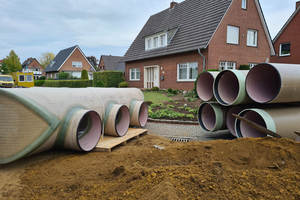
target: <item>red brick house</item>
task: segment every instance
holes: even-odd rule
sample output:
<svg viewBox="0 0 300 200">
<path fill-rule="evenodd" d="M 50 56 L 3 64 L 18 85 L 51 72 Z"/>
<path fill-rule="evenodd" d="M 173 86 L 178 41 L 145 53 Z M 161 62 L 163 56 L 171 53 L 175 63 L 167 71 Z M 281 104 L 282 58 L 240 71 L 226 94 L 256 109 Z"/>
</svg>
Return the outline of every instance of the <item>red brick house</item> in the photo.
<svg viewBox="0 0 300 200">
<path fill-rule="evenodd" d="M 281 63 L 300 64 L 300 1 L 296 1 L 296 8 L 294 12 L 273 40 L 274 46 L 277 54 L 276 55 L 271 57 L 271 62 L 274 63 Z"/>
<path fill-rule="evenodd" d="M 86 57 L 78 45 L 71 47 L 60 51 L 45 69 L 44 71 L 46 76 L 46 79 L 51 78 L 58 78 L 58 73 L 61 72 L 66 72 L 70 74 L 70 76 L 76 77 L 77 78 L 81 78 L 81 72 L 84 68 L 85 69 L 87 70 L 89 75 L 89 79 L 93 79 L 93 73 L 95 70 Z"/>
<path fill-rule="evenodd" d="M 258 0 L 226 0 L 218 1 L 196 0 L 186 0 L 180 3 L 171 2 L 170 7 L 150 17 L 138 35 L 133 42 L 123 58 L 125 62 L 125 79 L 130 85 L 130 87 L 149 88 L 156 86 L 162 89 L 166 89 L 170 87 L 173 89 L 190 90 L 194 88 L 194 82 L 198 74 L 204 70 L 209 69 L 238 69 L 240 65 L 246 64 L 253 65 L 263 62 L 269 61 L 271 55 L 276 55 L 269 32 Z"/>
<path fill-rule="evenodd" d="M 37 59 L 33 58 L 29 57 L 31 58 L 29 58 L 22 63 L 22 72 L 33 72 L 34 74 L 34 79 L 39 79 L 40 76 L 44 75 L 43 70 L 44 72 L 44 68 L 41 65 Z"/>
<path fill-rule="evenodd" d="M 99 71 L 120 71 L 124 72 L 125 68 L 125 63 L 121 61 L 123 57 L 119 56 L 105 55 L 101 55 L 99 65 L 98 64 Z M 122 67 L 123 65 L 123 69 Z"/>
</svg>

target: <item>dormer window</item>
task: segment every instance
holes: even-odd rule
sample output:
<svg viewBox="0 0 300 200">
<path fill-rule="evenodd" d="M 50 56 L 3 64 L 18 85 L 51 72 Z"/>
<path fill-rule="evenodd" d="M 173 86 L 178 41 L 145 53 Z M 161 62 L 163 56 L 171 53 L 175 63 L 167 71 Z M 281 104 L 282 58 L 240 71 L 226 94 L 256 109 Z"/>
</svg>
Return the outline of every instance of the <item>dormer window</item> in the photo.
<svg viewBox="0 0 300 200">
<path fill-rule="evenodd" d="M 147 37 L 145 39 L 145 50 L 149 50 L 162 47 L 167 46 L 166 34 L 165 32 L 161 32 Z"/>
</svg>

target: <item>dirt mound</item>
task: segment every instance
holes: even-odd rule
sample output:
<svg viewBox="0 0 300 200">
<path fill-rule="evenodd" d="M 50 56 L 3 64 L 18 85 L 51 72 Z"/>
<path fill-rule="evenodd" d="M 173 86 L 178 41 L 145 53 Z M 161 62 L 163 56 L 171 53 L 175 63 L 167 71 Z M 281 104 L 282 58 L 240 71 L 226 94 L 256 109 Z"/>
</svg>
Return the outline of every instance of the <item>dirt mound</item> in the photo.
<svg viewBox="0 0 300 200">
<path fill-rule="evenodd" d="M 86 154 L 70 151 L 50 151 L 19 160 L 10 164 L 0 166 L 2 184 L 11 185 L 2 188 L 0 196 L 9 199 L 64 199 L 172 199 L 300 199 L 300 143 L 285 139 L 261 138 L 263 139 L 244 138 L 228 141 L 191 142 L 187 143 L 175 142 L 159 137 L 150 135 L 146 135 L 128 142 L 127 146 L 121 146 L 116 148 L 110 153 L 91 152 Z M 155 148 L 154 145 L 165 148 L 163 149 Z M 2 174 L 6 174 L 8 178 L 3 178 Z"/>
</svg>

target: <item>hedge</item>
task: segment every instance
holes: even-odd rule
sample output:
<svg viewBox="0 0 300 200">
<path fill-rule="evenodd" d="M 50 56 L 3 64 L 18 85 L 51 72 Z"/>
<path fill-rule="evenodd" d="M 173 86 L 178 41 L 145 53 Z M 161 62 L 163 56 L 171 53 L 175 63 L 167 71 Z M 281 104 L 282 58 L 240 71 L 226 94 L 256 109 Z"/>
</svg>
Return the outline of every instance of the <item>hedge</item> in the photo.
<svg viewBox="0 0 300 200">
<path fill-rule="evenodd" d="M 46 80 L 44 86 L 47 87 L 61 87 L 78 88 L 83 88 L 92 86 L 89 84 L 94 84 L 89 80 Z"/>
<path fill-rule="evenodd" d="M 90 78 L 88 78 L 88 73 L 86 69 L 83 69 L 81 72 L 81 80 L 85 80 Z"/>
<path fill-rule="evenodd" d="M 102 81 L 104 85 L 104 87 L 119 87 L 119 85 L 122 81 L 123 83 L 123 73 L 118 71 L 104 71 L 102 72 L 94 72 L 93 75 L 94 83 L 97 83 L 98 81 Z"/>
<path fill-rule="evenodd" d="M 43 86 L 45 81 L 46 80 L 34 80 L 34 86 Z"/>
</svg>

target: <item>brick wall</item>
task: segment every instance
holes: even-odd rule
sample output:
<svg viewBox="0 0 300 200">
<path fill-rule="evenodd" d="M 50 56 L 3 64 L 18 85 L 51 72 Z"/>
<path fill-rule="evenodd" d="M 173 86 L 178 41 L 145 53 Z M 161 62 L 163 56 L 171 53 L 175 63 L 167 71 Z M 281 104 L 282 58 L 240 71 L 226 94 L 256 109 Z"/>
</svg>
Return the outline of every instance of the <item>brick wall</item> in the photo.
<svg viewBox="0 0 300 200">
<path fill-rule="evenodd" d="M 274 63 L 285 63 L 296 64 L 300 64 L 300 34 L 299 36 L 300 30 L 300 11 L 298 11 L 298 12 L 294 17 L 289 24 L 274 43 L 274 45 L 276 52 L 277 56 L 272 56 L 271 58 L 271 62 Z M 279 56 L 280 52 L 279 53 L 280 45 L 284 43 L 291 43 L 290 50 L 290 56 Z M 296 2 L 299 3 L 300 3 L 300 2 Z"/>
<path fill-rule="evenodd" d="M 102 55 L 99 63 L 99 70 L 105 70 L 105 64 L 102 58 Z"/>
<path fill-rule="evenodd" d="M 79 50 L 80 49 L 76 49 L 68 59 L 63 65 L 60 69 L 59 72 L 66 71 L 83 71 L 81 70 L 86 69 L 88 72 L 91 71 L 91 66 L 88 61 L 87 61 Z M 82 62 L 82 68 L 73 68 L 72 63 L 73 61 L 80 62 Z"/>
<path fill-rule="evenodd" d="M 238 0 L 234 0 L 227 13 L 218 28 L 209 44 L 208 51 L 208 67 L 214 69 L 218 69 L 220 61 L 236 62 L 236 68 L 238 69 L 240 65 L 251 63 L 260 63 L 265 62 L 268 58 L 270 61 L 270 48 L 262 25 L 259 16 L 254 0 L 247 0 L 247 9 L 241 9 L 242 2 Z M 239 44 L 227 44 L 227 25 L 239 27 Z M 247 46 L 247 29 L 258 30 L 258 36 L 257 47 L 253 47 Z"/>
<path fill-rule="evenodd" d="M 192 90 L 194 87 L 194 81 L 182 82 L 177 82 L 177 64 L 181 63 L 192 62 L 198 62 L 198 73 L 202 72 L 203 66 L 203 58 L 199 54 L 197 50 L 189 52 L 160 57 L 138 61 L 126 62 L 125 73 L 125 77 L 126 81 L 130 84 L 130 87 L 144 88 L 144 67 L 151 66 L 159 66 L 159 73 L 160 89 L 167 89 L 169 88 L 183 90 Z M 129 70 L 133 68 L 140 68 L 140 81 L 129 81 Z M 202 54 L 207 57 L 207 51 L 202 52 Z M 160 76 L 164 76 L 164 80 L 160 82 Z"/>
<path fill-rule="evenodd" d="M 43 77 L 45 75 L 44 70 L 44 69 L 36 59 L 33 59 L 33 60 L 28 67 L 30 69 L 32 67 L 34 67 L 34 69 L 39 68 L 42 73 Z"/>
</svg>

